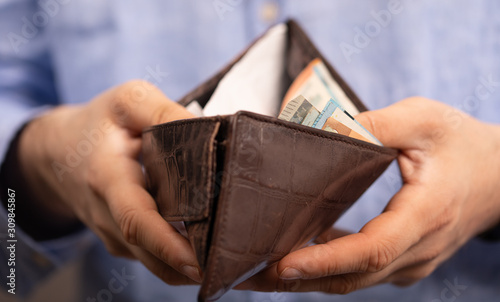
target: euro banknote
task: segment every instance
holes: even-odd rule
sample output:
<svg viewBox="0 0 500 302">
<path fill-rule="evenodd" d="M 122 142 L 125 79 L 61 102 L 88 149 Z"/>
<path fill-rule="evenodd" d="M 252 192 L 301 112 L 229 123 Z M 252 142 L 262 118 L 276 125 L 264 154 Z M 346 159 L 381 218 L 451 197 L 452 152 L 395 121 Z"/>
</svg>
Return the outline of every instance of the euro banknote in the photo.
<svg viewBox="0 0 500 302">
<path fill-rule="evenodd" d="M 286 104 L 278 118 L 315 128 L 351 137 L 378 145 L 382 145 L 378 140 L 333 99 L 328 100 L 321 112 L 310 102 L 306 98 L 301 95 L 298 96 Z"/>
</svg>

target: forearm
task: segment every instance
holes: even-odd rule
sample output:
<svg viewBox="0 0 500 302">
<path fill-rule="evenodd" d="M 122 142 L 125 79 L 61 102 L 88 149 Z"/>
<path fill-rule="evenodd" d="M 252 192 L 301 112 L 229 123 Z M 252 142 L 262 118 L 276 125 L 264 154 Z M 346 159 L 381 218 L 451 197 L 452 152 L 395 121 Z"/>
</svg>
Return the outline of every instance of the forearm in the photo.
<svg viewBox="0 0 500 302">
<path fill-rule="evenodd" d="M 36 125 L 28 124 L 19 130 L 9 147 L 0 171 L 0 185 L 2 192 L 2 197 L 4 197 L 8 189 L 16 190 L 16 201 L 15 208 L 17 225 L 35 240 L 44 240 L 58 238 L 69 234 L 81 229 L 84 226 L 78 221 L 74 215 L 68 214 L 69 209 L 65 209 L 57 208 L 55 203 L 49 204 L 50 196 L 40 196 L 41 192 L 33 188 L 43 186 L 43 183 L 34 183 L 33 179 L 28 181 L 27 172 L 32 164 L 26 162 L 23 164 L 20 157 L 21 145 L 21 141 L 30 139 L 33 134 L 26 131 L 32 130 Z M 2 198 L 3 206 L 7 209 L 7 198 Z"/>
</svg>

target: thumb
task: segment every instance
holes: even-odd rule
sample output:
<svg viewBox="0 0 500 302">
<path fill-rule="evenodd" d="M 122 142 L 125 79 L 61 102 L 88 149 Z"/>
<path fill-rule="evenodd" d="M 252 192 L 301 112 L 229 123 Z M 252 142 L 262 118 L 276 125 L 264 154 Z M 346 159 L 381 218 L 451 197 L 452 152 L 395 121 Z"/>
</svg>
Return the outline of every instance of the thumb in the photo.
<svg viewBox="0 0 500 302">
<path fill-rule="evenodd" d="M 176 120 L 192 118 L 196 117 L 188 111 L 182 106 L 174 102 L 164 95 L 162 91 L 155 86 L 145 81 L 131 81 L 116 87 L 107 92 L 105 98 L 108 98 L 108 108 L 114 121 L 124 128 L 126 128 L 134 132 L 139 133 L 145 128 L 151 126 Z"/>
<path fill-rule="evenodd" d="M 436 117 L 434 112 L 429 112 L 429 102 L 437 103 L 423 98 L 415 97 L 404 100 L 382 109 L 363 112 L 354 117 L 360 123 L 381 142 L 384 146 L 393 148 L 406 149 L 414 147 L 415 143 L 425 138 L 425 131 Z"/>
</svg>

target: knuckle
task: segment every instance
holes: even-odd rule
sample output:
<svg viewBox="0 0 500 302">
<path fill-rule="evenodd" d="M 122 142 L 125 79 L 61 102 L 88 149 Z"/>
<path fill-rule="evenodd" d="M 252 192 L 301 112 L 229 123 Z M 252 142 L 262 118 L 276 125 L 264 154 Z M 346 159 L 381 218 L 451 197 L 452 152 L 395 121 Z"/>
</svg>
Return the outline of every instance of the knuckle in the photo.
<svg viewBox="0 0 500 302">
<path fill-rule="evenodd" d="M 123 209 L 123 210 L 119 218 L 119 226 L 123 237 L 126 242 L 133 245 L 137 245 L 138 241 L 138 234 L 137 215 L 135 210 L 131 209 Z"/>
<path fill-rule="evenodd" d="M 110 103 L 110 111 L 112 116 L 119 122 L 124 122 L 128 117 L 130 113 L 130 105 L 128 101 L 128 98 L 120 97 L 115 97 Z"/>
<path fill-rule="evenodd" d="M 396 257 L 396 253 L 394 249 L 390 247 L 391 244 L 380 243 L 375 246 L 369 256 L 367 268 L 367 272 L 373 273 L 378 272 L 385 268 L 390 264 L 391 264 Z"/>
<path fill-rule="evenodd" d="M 117 87 L 113 96 L 110 102 L 110 108 L 111 112 L 119 122 L 127 119 L 132 109 L 138 106 L 140 102 L 144 100 L 149 93 L 159 93 L 159 89 L 152 84 L 144 80 L 131 80 Z"/>
<path fill-rule="evenodd" d="M 153 112 L 152 121 L 153 124 L 159 124 L 167 122 L 171 120 L 174 115 L 174 112 L 172 111 L 167 110 L 164 108 L 158 108 Z"/>
</svg>

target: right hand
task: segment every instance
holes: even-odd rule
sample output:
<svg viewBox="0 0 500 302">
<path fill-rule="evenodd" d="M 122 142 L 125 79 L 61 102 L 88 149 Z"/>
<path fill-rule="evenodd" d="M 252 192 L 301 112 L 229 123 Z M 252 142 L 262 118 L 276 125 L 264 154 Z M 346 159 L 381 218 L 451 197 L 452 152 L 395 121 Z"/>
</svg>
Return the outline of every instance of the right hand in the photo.
<svg viewBox="0 0 500 302">
<path fill-rule="evenodd" d="M 70 221 L 80 220 L 99 236 L 111 254 L 140 260 L 150 270 L 165 282 L 175 285 L 201 282 L 200 271 L 194 252 L 188 241 L 161 217 L 153 199 L 146 190 L 142 169 L 138 159 L 141 148 L 141 132 L 144 127 L 180 119 L 194 117 L 181 106 L 170 100 L 157 88 L 143 81 L 132 81 L 102 93 L 86 105 L 57 107 L 29 123 L 22 133 L 20 141 L 20 155 L 21 168 L 33 195 L 37 197 L 37 208 L 44 209 L 41 214 L 61 223 L 61 226 Z"/>
</svg>

